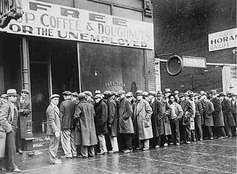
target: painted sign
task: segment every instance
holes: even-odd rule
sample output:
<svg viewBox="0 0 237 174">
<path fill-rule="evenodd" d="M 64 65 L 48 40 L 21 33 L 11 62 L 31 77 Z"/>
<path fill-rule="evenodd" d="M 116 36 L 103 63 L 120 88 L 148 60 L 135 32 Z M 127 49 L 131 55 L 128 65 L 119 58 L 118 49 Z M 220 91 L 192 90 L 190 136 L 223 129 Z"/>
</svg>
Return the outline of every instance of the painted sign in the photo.
<svg viewBox="0 0 237 174">
<path fill-rule="evenodd" d="M 213 51 L 225 49 L 236 47 L 237 47 L 237 28 L 233 28 L 235 29 L 231 29 L 219 32 L 213 33 L 208 35 L 209 49 L 209 51 Z"/>
<path fill-rule="evenodd" d="M 150 23 L 123 18 L 85 10 L 67 7 L 53 4 L 30 0 L 24 0 L 22 6 L 24 13 L 23 17 L 17 21 L 12 20 L 6 28 L 1 30 L 9 33 L 20 34 L 25 35 L 52 38 L 87 42 L 105 44 L 138 48 L 147 49 L 154 49 L 153 23 Z"/>
<path fill-rule="evenodd" d="M 183 62 L 183 66 L 188 67 L 193 67 L 202 68 L 206 68 L 206 59 L 205 57 L 201 57 L 187 56 L 182 56 Z"/>
</svg>

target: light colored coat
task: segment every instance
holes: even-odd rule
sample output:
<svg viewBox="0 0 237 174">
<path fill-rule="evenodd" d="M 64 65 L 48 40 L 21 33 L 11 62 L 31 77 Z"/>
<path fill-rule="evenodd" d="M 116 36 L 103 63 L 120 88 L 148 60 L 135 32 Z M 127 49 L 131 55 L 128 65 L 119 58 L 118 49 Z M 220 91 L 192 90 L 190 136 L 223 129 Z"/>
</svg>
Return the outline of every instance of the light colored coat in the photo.
<svg viewBox="0 0 237 174">
<path fill-rule="evenodd" d="M 144 140 L 149 139 L 153 137 L 152 126 L 151 121 L 152 109 L 147 101 L 146 101 L 142 99 L 135 104 L 134 115 L 137 120 L 138 130 L 139 136 L 139 140 Z"/>
<path fill-rule="evenodd" d="M 46 111 L 47 123 L 47 135 L 54 135 L 55 133 L 56 132 L 61 130 L 61 126 L 60 122 L 59 111 L 58 107 L 53 105 L 54 104 L 50 104 L 47 109 Z"/>
</svg>

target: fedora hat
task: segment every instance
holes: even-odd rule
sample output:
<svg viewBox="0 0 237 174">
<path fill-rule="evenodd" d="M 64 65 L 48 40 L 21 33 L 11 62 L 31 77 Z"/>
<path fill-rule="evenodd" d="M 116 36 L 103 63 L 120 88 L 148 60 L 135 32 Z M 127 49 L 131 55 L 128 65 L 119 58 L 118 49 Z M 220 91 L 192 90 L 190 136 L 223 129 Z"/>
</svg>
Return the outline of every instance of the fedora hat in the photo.
<svg viewBox="0 0 237 174">
<path fill-rule="evenodd" d="M 18 95 L 16 91 L 16 89 L 8 89 L 7 92 L 7 96 L 17 96 Z"/>
</svg>

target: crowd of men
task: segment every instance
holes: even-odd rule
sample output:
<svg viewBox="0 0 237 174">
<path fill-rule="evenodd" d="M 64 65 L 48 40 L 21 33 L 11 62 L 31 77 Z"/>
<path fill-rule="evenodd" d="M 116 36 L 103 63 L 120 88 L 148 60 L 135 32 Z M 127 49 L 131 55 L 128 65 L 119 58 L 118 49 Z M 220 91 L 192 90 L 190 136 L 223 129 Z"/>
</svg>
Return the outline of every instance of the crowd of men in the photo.
<svg viewBox="0 0 237 174">
<path fill-rule="evenodd" d="M 164 92 L 160 91 L 156 92 L 152 91 L 146 92 L 139 90 L 135 92 L 126 92 L 122 90 L 117 92 L 109 91 L 102 92 L 96 89 L 94 96 L 91 91 L 85 91 L 81 93 L 66 91 L 62 93 L 63 101 L 59 104 L 60 97 L 57 93 L 50 96 L 50 103 L 46 111 L 47 121 L 47 134 L 50 138 L 49 151 L 49 159 L 51 164 L 57 164 L 62 162 L 57 155 L 58 148 L 60 143 L 64 154 L 63 158 L 72 158 L 76 157 L 85 158 L 92 157 L 96 155 L 104 155 L 108 153 L 116 153 L 120 152 L 127 153 L 137 150 L 147 151 L 151 148 L 158 148 L 173 145 L 187 144 L 197 141 L 202 141 L 206 139 L 225 138 L 236 136 L 237 99 L 236 95 L 232 94 L 217 93 L 216 89 L 207 92 L 201 91 L 198 93 L 189 92 L 181 93 L 166 88 Z M 7 94 L 3 94 L 0 99 L 0 131 L 6 133 L 4 162 L 3 166 L 8 170 L 16 172 L 21 172 L 15 162 L 16 151 L 20 152 L 18 130 L 19 126 L 19 122 L 24 122 L 31 112 L 30 107 L 29 91 L 25 89 L 22 90 L 19 99 L 15 89 L 8 89 Z"/>
<path fill-rule="evenodd" d="M 50 97 L 51 103 L 46 111 L 48 120 L 48 133 L 51 137 L 49 146 L 50 162 L 53 164 L 62 163 L 57 157 L 57 149 L 60 142 L 66 158 L 80 157 L 85 158 L 97 155 L 104 155 L 108 153 L 116 153 L 118 152 L 129 153 L 135 150 L 141 150 L 146 151 L 152 148 L 167 147 L 165 146 L 174 145 L 178 146 L 183 143 L 187 144 L 197 141 L 203 141 L 203 139 L 226 138 L 236 136 L 236 119 L 237 105 L 236 96 L 232 94 L 217 93 L 216 89 L 208 92 L 200 91 L 200 93 L 194 93 L 190 90 L 183 94 L 176 91 L 172 93 L 170 89 L 165 89 L 164 94 L 160 91 L 156 92 L 146 92 L 139 90 L 134 93 L 130 92 L 127 93 L 122 90 L 118 92 L 106 91 L 102 93 L 96 89 L 94 97 L 90 91 L 86 91 L 81 93 L 65 91 L 63 94 L 64 99 L 58 109 L 60 95 L 55 94 Z"/>
</svg>

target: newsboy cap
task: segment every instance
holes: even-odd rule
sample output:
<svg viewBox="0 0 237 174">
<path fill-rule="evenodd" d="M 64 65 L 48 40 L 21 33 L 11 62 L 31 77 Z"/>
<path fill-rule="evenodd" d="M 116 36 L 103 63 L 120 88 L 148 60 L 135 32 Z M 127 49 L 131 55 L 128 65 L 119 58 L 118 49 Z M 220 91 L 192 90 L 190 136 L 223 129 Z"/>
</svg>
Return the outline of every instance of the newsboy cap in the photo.
<svg viewBox="0 0 237 174">
<path fill-rule="evenodd" d="M 7 95 L 10 96 L 17 96 L 17 94 L 16 89 L 8 89 L 7 91 Z"/>
<path fill-rule="evenodd" d="M 123 90 L 119 90 L 117 94 L 117 95 L 121 96 L 119 95 L 125 94 L 125 91 Z"/>
<path fill-rule="evenodd" d="M 171 93 L 171 90 L 169 88 L 165 88 L 164 91 L 166 93 Z"/>
<path fill-rule="evenodd" d="M 141 90 L 137 90 L 136 92 L 136 96 L 143 96 L 143 91 Z"/>
<path fill-rule="evenodd" d="M 70 95 L 73 94 L 69 91 L 65 91 L 61 94 L 66 95 Z"/>
<path fill-rule="evenodd" d="M 50 101 L 51 100 L 55 98 L 60 98 L 60 95 L 56 94 L 52 94 L 50 97 Z"/>
<path fill-rule="evenodd" d="M 103 95 L 101 94 L 96 94 L 94 97 L 94 99 L 102 99 L 103 97 Z"/>
<path fill-rule="evenodd" d="M 112 92 L 110 91 L 106 91 L 102 94 L 104 94 L 104 96 L 108 96 L 108 97 L 112 96 Z"/>
<path fill-rule="evenodd" d="M 93 97 L 92 92 L 90 91 L 84 91 L 83 93 L 88 96 Z"/>
<path fill-rule="evenodd" d="M 74 97 L 78 97 L 78 93 L 77 92 L 73 92 L 71 95 Z"/>
<path fill-rule="evenodd" d="M 129 97 L 133 97 L 133 93 L 131 92 L 129 92 L 124 96 Z"/>
<path fill-rule="evenodd" d="M 84 93 L 79 93 L 78 96 L 79 99 L 83 99 L 86 98 L 86 94 Z"/>
<path fill-rule="evenodd" d="M 95 95 L 100 94 L 101 94 L 101 91 L 99 90 L 95 90 Z"/>
<path fill-rule="evenodd" d="M 148 97 L 149 93 L 145 91 L 141 94 L 145 97 Z"/>
<path fill-rule="evenodd" d="M 3 94 L 2 93 L 1 98 L 6 99 L 8 98 L 8 95 L 7 94 Z"/>
<path fill-rule="evenodd" d="M 30 91 L 27 89 L 22 89 L 21 93 L 30 94 Z"/>
</svg>

